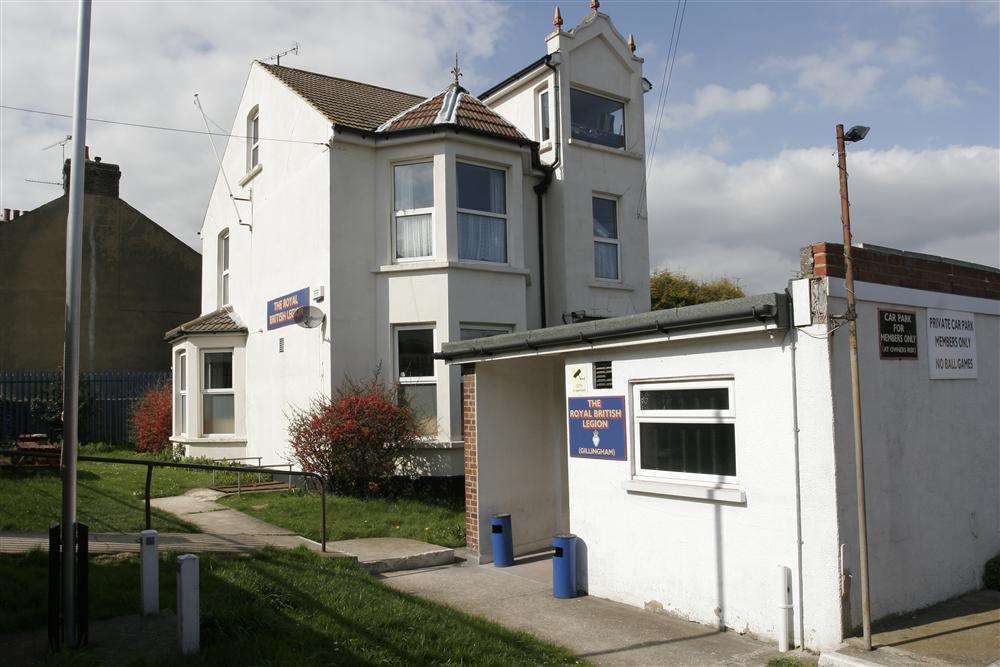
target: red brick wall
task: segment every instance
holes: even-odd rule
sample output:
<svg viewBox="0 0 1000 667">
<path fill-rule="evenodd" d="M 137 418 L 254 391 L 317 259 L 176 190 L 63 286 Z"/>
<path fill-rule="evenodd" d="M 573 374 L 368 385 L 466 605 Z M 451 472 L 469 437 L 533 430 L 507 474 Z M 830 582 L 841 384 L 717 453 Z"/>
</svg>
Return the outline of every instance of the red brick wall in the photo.
<svg viewBox="0 0 1000 667">
<path fill-rule="evenodd" d="M 932 256 L 874 247 L 852 248 L 855 281 L 860 281 L 967 296 L 1000 300 L 1000 270 L 983 267 Z M 844 277 L 843 244 L 817 243 L 802 249 L 802 273 L 806 276 Z"/>
<path fill-rule="evenodd" d="M 479 553 L 478 492 L 477 481 L 478 477 L 476 415 L 476 379 L 474 364 L 464 364 L 462 368 L 462 431 L 464 443 L 464 460 L 466 523 L 467 546 L 472 552 Z"/>
</svg>

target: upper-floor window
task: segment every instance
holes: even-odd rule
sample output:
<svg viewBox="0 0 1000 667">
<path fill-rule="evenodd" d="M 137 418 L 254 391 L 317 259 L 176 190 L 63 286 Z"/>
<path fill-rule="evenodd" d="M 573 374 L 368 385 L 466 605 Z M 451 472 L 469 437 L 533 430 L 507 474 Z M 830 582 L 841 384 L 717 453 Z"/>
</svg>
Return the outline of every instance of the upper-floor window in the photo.
<svg viewBox="0 0 1000 667">
<path fill-rule="evenodd" d="M 571 92 L 571 113 L 572 137 L 581 140 L 614 148 L 623 148 L 625 144 L 624 115 L 624 103 L 574 88 Z"/>
<path fill-rule="evenodd" d="M 394 170 L 394 232 L 395 258 L 404 260 L 429 257 L 433 255 L 433 162 L 395 165 Z"/>
<path fill-rule="evenodd" d="M 222 307 L 230 303 L 230 237 L 228 229 L 222 231 L 219 236 L 218 241 L 218 307 Z"/>
<path fill-rule="evenodd" d="M 550 123 L 549 100 L 549 94 L 548 90 L 543 90 L 539 95 L 538 99 L 539 117 L 539 126 L 540 130 L 539 135 L 542 142 L 550 140 Z"/>
<path fill-rule="evenodd" d="M 504 170 L 460 162 L 456 164 L 458 195 L 458 234 L 459 259 L 507 263 L 507 253 L 506 174 Z"/>
<path fill-rule="evenodd" d="M 259 145 L 259 112 L 258 107 L 254 107 L 248 115 L 246 132 L 247 140 L 247 172 L 251 171 L 260 164 Z"/>
<path fill-rule="evenodd" d="M 594 238 L 594 254 L 595 278 L 609 280 L 620 280 L 620 244 L 618 226 L 617 200 L 605 197 L 595 196 L 592 199 Z"/>
</svg>

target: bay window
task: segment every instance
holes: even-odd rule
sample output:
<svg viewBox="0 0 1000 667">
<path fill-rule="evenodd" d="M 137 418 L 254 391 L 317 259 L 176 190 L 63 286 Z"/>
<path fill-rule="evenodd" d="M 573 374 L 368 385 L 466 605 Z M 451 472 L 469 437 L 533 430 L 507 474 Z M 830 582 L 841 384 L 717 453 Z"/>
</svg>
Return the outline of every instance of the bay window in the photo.
<svg viewBox="0 0 1000 667">
<path fill-rule="evenodd" d="M 219 351 L 207 351 L 203 353 L 202 394 L 203 420 L 202 435 L 235 434 L 235 398 L 233 382 L 233 350 L 221 350 Z"/>
<path fill-rule="evenodd" d="M 459 259 L 468 260 L 507 263 L 507 231 L 506 174 L 504 170 L 466 163 L 458 162 L 456 166 L 457 186 Z"/>
<path fill-rule="evenodd" d="M 592 202 L 594 237 L 594 255 L 595 277 L 604 280 L 620 280 L 620 244 L 618 228 L 617 200 L 605 197 L 593 196 Z"/>
<path fill-rule="evenodd" d="M 433 162 L 422 162 L 418 163 L 395 165 L 394 170 L 394 252 L 396 260 L 408 260 L 433 256 Z"/>
<path fill-rule="evenodd" d="M 713 482 L 735 482 L 737 471 L 735 432 L 735 416 L 732 380 L 638 384 L 633 387 L 633 401 L 636 425 L 634 432 L 636 436 L 634 458 L 636 475 L 657 478 L 682 478 Z"/>
<path fill-rule="evenodd" d="M 625 148 L 624 111 L 624 103 L 595 94 L 572 88 L 570 104 L 572 138 L 613 148 Z"/>
<path fill-rule="evenodd" d="M 434 346 L 434 329 L 427 327 L 401 327 L 396 329 L 396 364 L 400 398 L 400 402 L 409 406 L 417 417 L 422 435 L 426 437 L 434 437 L 437 433 L 437 389 L 433 358 Z"/>
</svg>

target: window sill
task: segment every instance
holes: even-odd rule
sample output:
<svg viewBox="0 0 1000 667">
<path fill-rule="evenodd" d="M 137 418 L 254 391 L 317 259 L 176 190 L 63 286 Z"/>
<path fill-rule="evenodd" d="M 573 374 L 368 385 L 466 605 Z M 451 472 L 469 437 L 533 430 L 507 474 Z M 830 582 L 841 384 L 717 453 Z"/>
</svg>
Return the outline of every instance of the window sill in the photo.
<svg viewBox="0 0 1000 667">
<path fill-rule="evenodd" d="M 252 181 L 256 176 L 262 172 L 262 164 L 258 164 L 239 181 L 239 186 L 244 187 Z"/>
<path fill-rule="evenodd" d="M 571 145 L 580 147 L 638 160 L 643 160 L 643 154 L 633 151 L 628 151 L 623 148 L 614 148 L 572 137 L 566 140 Z"/>
<path fill-rule="evenodd" d="M 244 446 L 247 444 L 247 440 L 233 435 L 207 436 L 190 436 L 180 435 L 178 436 L 172 436 L 169 438 L 171 442 L 181 444 L 204 445 L 219 445 Z"/>
<path fill-rule="evenodd" d="M 595 280 L 588 285 L 592 288 L 597 288 L 618 290 L 627 291 L 634 291 L 634 287 L 620 282 Z"/>
<path fill-rule="evenodd" d="M 653 495 L 687 498 L 699 500 L 739 504 L 745 504 L 746 500 L 745 494 L 741 488 L 732 484 L 708 484 L 692 482 L 685 482 L 651 481 L 634 479 L 622 481 L 622 488 L 630 493 L 639 493 Z"/>
<path fill-rule="evenodd" d="M 485 262 L 448 261 L 436 260 L 429 261 L 407 261 L 397 264 L 383 265 L 373 270 L 373 273 L 395 273 L 455 269 L 513 274 L 526 276 L 530 274 L 529 269 L 511 266 L 507 264 L 497 264 Z"/>
</svg>

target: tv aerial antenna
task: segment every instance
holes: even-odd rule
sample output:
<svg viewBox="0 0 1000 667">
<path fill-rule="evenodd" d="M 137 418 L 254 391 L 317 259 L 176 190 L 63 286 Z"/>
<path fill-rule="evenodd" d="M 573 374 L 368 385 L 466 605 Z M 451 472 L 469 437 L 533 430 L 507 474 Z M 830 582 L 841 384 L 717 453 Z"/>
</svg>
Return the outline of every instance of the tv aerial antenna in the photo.
<svg viewBox="0 0 1000 667">
<path fill-rule="evenodd" d="M 72 140 L 72 135 L 67 135 L 58 141 L 52 143 L 48 145 L 41 149 L 43 152 L 52 148 L 56 146 L 61 146 L 62 152 L 63 162 L 66 158 L 65 152 L 66 148 L 66 144 Z"/>
<path fill-rule="evenodd" d="M 276 65 L 280 65 L 280 61 L 283 56 L 290 55 L 299 55 L 300 45 L 296 40 L 291 47 L 283 51 L 279 52 L 267 57 L 265 61 L 275 61 Z"/>
<path fill-rule="evenodd" d="M 315 328 L 321 325 L 325 319 L 325 315 L 322 310 L 314 306 L 304 306 L 295 310 L 293 314 L 293 320 L 296 325 L 309 329 Z"/>
</svg>

